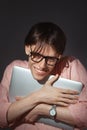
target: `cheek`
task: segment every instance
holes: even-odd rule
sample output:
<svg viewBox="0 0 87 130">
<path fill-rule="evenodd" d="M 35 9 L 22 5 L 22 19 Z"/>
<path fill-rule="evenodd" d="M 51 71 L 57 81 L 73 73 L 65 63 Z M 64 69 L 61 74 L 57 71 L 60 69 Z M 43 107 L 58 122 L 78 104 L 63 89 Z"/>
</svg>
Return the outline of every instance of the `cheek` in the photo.
<svg viewBox="0 0 87 130">
<path fill-rule="evenodd" d="M 39 66 L 39 63 L 35 63 L 30 59 L 29 58 L 28 65 L 30 70 L 31 70 L 33 74 L 35 73 L 34 70 L 34 66 Z M 50 74 L 53 74 L 53 71 L 55 67 L 47 67 L 43 69 L 47 71 L 45 75 L 46 76 Z"/>
<path fill-rule="evenodd" d="M 32 67 L 34 63 L 29 59 L 28 64 L 30 69 L 32 69 Z"/>
<path fill-rule="evenodd" d="M 49 68 L 49 73 L 52 74 L 53 74 L 54 70 L 54 68 Z"/>
</svg>

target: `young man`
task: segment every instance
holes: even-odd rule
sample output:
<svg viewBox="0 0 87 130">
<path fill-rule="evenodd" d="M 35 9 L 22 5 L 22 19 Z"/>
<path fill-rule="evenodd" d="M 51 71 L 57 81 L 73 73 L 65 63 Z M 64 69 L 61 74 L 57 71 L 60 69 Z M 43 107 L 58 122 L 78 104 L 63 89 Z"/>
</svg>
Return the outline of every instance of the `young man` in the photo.
<svg viewBox="0 0 87 130">
<path fill-rule="evenodd" d="M 25 52 L 28 57 L 28 61 L 16 60 L 14 61 L 6 67 L 0 86 L 0 127 L 4 128 L 4 127 L 8 126 L 16 130 L 43 130 L 62 130 L 62 128 L 57 128 L 52 126 L 37 122 L 37 119 L 44 116 L 50 118 L 51 118 L 51 114 L 49 112 L 53 106 L 54 105 L 56 105 L 56 113 L 54 118 L 57 122 L 61 121 L 79 129 L 87 126 L 87 117 L 86 119 L 87 111 L 87 72 L 83 65 L 81 64 L 79 60 L 73 57 L 63 57 L 63 53 L 65 49 L 66 42 L 66 38 L 64 33 L 56 24 L 48 22 L 41 22 L 43 23 L 38 23 L 33 26 L 30 30 L 28 34 L 25 39 Z M 41 81 L 45 78 L 51 74 L 54 74 L 54 77 L 46 82 L 42 87 L 41 89 L 36 92 L 34 92 L 24 97 L 20 97 L 14 102 L 13 103 L 9 102 L 8 97 L 9 87 L 12 71 L 12 69 L 15 65 L 30 69 L 33 76 L 35 80 Z M 82 82 L 83 84 L 83 88 L 81 93 L 78 97 L 78 92 L 76 91 L 64 89 L 56 88 L 52 87 L 52 84 L 57 80 L 59 76 L 73 80 Z"/>
</svg>

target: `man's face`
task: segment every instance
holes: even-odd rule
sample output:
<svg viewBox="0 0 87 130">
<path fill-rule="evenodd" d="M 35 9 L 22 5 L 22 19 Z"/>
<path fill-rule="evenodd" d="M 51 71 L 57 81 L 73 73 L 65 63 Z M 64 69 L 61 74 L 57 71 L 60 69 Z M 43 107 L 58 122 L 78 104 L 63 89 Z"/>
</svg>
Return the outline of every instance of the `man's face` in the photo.
<svg viewBox="0 0 87 130">
<path fill-rule="evenodd" d="M 39 80 L 39 81 L 44 79 L 45 78 L 50 74 L 51 74 L 53 70 L 55 67 L 55 65 L 50 65 L 46 63 L 49 62 L 53 63 L 54 60 L 52 58 L 52 62 L 51 60 L 48 61 L 47 62 L 45 58 L 42 58 L 42 60 L 38 62 L 37 61 L 37 59 L 35 59 L 36 61 L 36 62 L 32 60 L 35 60 L 33 59 L 32 58 L 32 56 L 30 56 L 29 59 L 28 63 L 29 61 L 29 67 L 32 73 L 33 77 L 37 80 Z M 50 58 L 48 57 L 58 58 L 59 56 L 53 48 L 49 45 L 45 45 L 45 47 L 39 52 L 36 53 L 41 55 L 42 56 L 47 57 Z M 35 46 L 34 44 L 30 49 L 30 46 L 26 46 L 25 49 L 26 54 L 28 55 L 28 54 L 30 55 L 33 53 L 30 54 L 31 50 L 33 51 L 31 52 L 34 52 Z M 33 56 L 34 59 L 36 57 L 36 54 L 35 57 Z"/>
</svg>

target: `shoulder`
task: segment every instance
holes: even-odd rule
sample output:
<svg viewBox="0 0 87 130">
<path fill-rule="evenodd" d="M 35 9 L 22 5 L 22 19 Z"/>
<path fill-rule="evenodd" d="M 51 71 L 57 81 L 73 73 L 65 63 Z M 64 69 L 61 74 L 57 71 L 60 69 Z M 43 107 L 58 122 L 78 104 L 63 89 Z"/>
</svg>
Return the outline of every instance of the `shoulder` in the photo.
<svg viewBox="0 0 87 130">
<path fill-rule="evenodd" d="M 61 59 L 59 63 L 59 65 L 63 66 L 67 68 L 71 68 L 75 66 L 78 67 L 83 67 L 84 69 L 84 67 L 80 60 L 77 58 L 73 56 L 66 56 L 62 58 Z"/>
<path fill-rule="evenodd" d="M 74 62 L 75 60 L 76 62 L 76 58 L 72 56 L 65 56 L 61 58 L 56 66 L 55 71 L 56 69 L 57 74 L 58 72 L 60 76 L 61 74 L 62 72 L 63 74 L 63 70 L 64 71 L 71 68 L 71 67 Z"/>
<path fill-rule="evenodd" d="M 23 68 L 28 68 L 28 62 L 24 60 L 15 60 L 13 61 L 9 64 L 6 66 L 4 73 L 4 75 L 9 75 L 10 74 L 11 75 L 13 67 L 16 66 L 25 67 Z"/>
<path fill-rule="evenodd" d="M 12 61 L 7 67 L 11 66 L 9 67 L 13 66 L 11 67 L 15 66 L 18 66 L 26 68 L 28 67 L 28 62 L 25 60 L 21 60 L 17 59 L 17 60 Z"/>
<path fill-rule="evenodd" d="M 57 65 L 56 69 L 55 69 L 57 74 L 58 72 L 59 74 L 60 75 L 67 78 L 79 81 L 81 79 L 85 79 L 83 78 L 87 77 L 87 71 L 85 67 L 83 65 L 78 58 L 71 56 L 65 56 L 64 58 L 63 56 Z"/>
<path fill-rule="evenodd" d="M 69 67 L 73 62 L 77 60 L 75 57 L 71 56 L 65 56 L 63 57 L 62 57 L 59 63 L 60 64 L 65 66 L 63 67 Z"/>
<path fill-rule="evenodd" d="M 9 64 L 7 65 L 4 71 L 3 76 L 1 82 L 3 85 L 3 86 L 9 86 L 10 81 L 12 73 L 12 70 L 14 66 L 18 66 L 26 68 L 28 68 L 28 62 L 27 61 L 19 60 L 15 60 L 13 61 Z M 4 85 L 4 84 L 5 84 L 6 85 Z"/>
<path fill-rule="evenodd" d="M 75 71 L 73 70 L 77 71 L 76 70 L 81 72 L 81 69 L 85 74 L 85 71 L 87 75 L 87 71 L 85 67 L 78 58 L 74 57 L 68 57 L 68 62 L 69 66 L 71 69 L 71 70 Z"/>
<path fill-rule="evenodd" d="M 18 66 L 26 68 L 28 67 L 28 62 L 25 60 L 20 60 L 18 59 L 13 61 L 9 64 L 8 64 L 6 68 L 13 68 L 14 66 Z"/>
</svg>

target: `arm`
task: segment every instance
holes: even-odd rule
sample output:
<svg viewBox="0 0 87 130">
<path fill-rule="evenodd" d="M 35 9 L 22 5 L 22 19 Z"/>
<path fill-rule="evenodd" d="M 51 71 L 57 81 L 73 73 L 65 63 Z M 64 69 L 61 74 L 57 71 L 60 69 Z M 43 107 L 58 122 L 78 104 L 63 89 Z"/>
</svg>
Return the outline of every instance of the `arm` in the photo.
<svg viewBox="0 0 87 130">
<path fill-rule="evenodd" d="M 50 104 L 55 104 L 59 105 L 66 106 L 72 102 L 72 103 L 76 103 L 78 98 L 78 96 L 74 95 L 78 93 L 76 91 L 68 90 L 60 89 L 52 87 L 51 85 L 54 81 L 55 79 L 56 81 L 57 76 L 54 77 L 48 81 L 47 82 L 41 89 L 25 97 L 20 100 L 13 103 L 11 105 L 8 110 L 8 122 L 10 123 L 24 115 L 28 113 L 30 113 L 31 110 L 39 104 L 43 103 Z"/>
<path fill-rule="evenodd" d="M 77 60 L 75 60 L 71 65 L 71 79 L 79 81 L 83 83 L 84 85 L 84 87 L 80 95 L 78 102 L 74 104 L 70 105 L 67 107 L 58 107 L 57 110 L 57 120 L 63 121 L 70 124 L 75 125 L 78 127 L 87 127 L 87 115 L 86 117 L 87 113 L 87 72 L 81 63 Z M 40 112 L 39 111 L 39 107 L 38 110 L 36 109 L 38 112 L 35 113 L 39 115 L 39 113 L 43 114 L 41 115 L 45 115 L 46 114 L 49 118 L 49 110 L 51 107 L 52 106 L 47 106 L 47 107 L 46 109 L 46 104 L 43 106 L 41 107 L 45 109 L 44 110 L 42 109 L 40 107 Z M 37 119 L 37 117 L 33 113 L 34 112 L 36 111 L 32 111 L 32 114 L 31 112 L 30 117 L 31 115 L 30 122 L 33 122 L 34 118 Z M 26 118 L 27 121 L 29 118 L 27 117 Z M 41 111 L 43 110 L 43 112 Z"/>
<path fill-rule="evenodd" d="M 70 125 L 80 127 L 87 127 L 87 115 L 86 117 L 87 113 L 87 102 L 80 102 L 79 104 L 79 100 L 76 104 L 73 104 L 66 107 L 62 107 L 58 106 L 56 109 L 57 111 L 57 115 L 55 119 L 57 121 L 61 121 Z M 45 117 L 43 116 L 50 118 L 51 118 L 49 112 L 50 108 L 51 110 L 52 105 L 42 104 L 37 105 L 25 118 L 25 121 L 29 123 L 31 123 L 36 122 L 39 117 Z"/>
<path fill-rule="evenodd" d="M 8 94 L 10 81 L 12 69 L 14 65 L 18 65 L 19 64 L 20 66 L 20 62 L 15 62 L 6 67 L 6 69 L 4 73 L 3 78 L 1 82 L 0 89 L 0 116 L 1 114 L 0 119 L 0 127 L 3 127 L 8 125 L 7 121 L 8 119 L 9 124 L 13 122 L 15 122 L 16 119 L 21 118 L 21 116 L 22 116 L 28 112 L 30 112 L 32 109 L 33 108 L 37 105 L 41 103 L 56 104 L 61 104 L 61 103 L 66 106 L 70 101 L 71 100 L 65 101 L 68 103 L 58 102 L 61 100 L 61 96 L 63 96 L 60 94 L 64 92 L 61 90 L 53 89 L 53 87 L 51 87 L 51 83 L 49 81 L 44 87 L 43 86 L 41 90 L 30 95 L 26 97 L 20 101 L 14 102 L 15 103 L 10 103 L 8 100 Z M 75 92 L 71 91 L 67 92 L 67 90 L 65 93 L 70 95 L 71 94 L 76 94 Z M 73 99 L 72 102 L 73 102 L 77 99 L 73 97 L 71 98 Z M 53 97 L 50 95 L 54 95 Z M 22 66 L 22 63 L 21 64 Z"/>
<path fill-rule="evenodd" d="M 26 122 L 28 122 L 32 123 L 38 119 L 40 117 L 45 117 L 43 116 L 50 118 L 51 118 L 49 112 L 50 108 L 51 110 L 52 105 L 42 104 L 41 104 L 37 106 L 25 117 Z M 76 124 L 68 108 L 69 107 L 59 107 L 59 106 L 55 109 L 57 110 L 57 114 L 55 118 L 56 121 L 61 121 L 69 124 L 70 125 L 76 125 Z"/>
<path fill-rule="evenodd" d="M 87 127 L 87 116 L 86 118 L 87 112 L 87 71 L 84 67 L 79 60 L 74 60 L 72 64 L 71 65 L 71 78 L 75 80 L 79 81 L 83 83 L 83 89 L 81 93 L 80 92 L 79 101 L 77 103 L 69 106 L 69 111 L 70 111 L 72 115 L 74 120 L 76 123 L 78 127 Z"/>
</svg>

